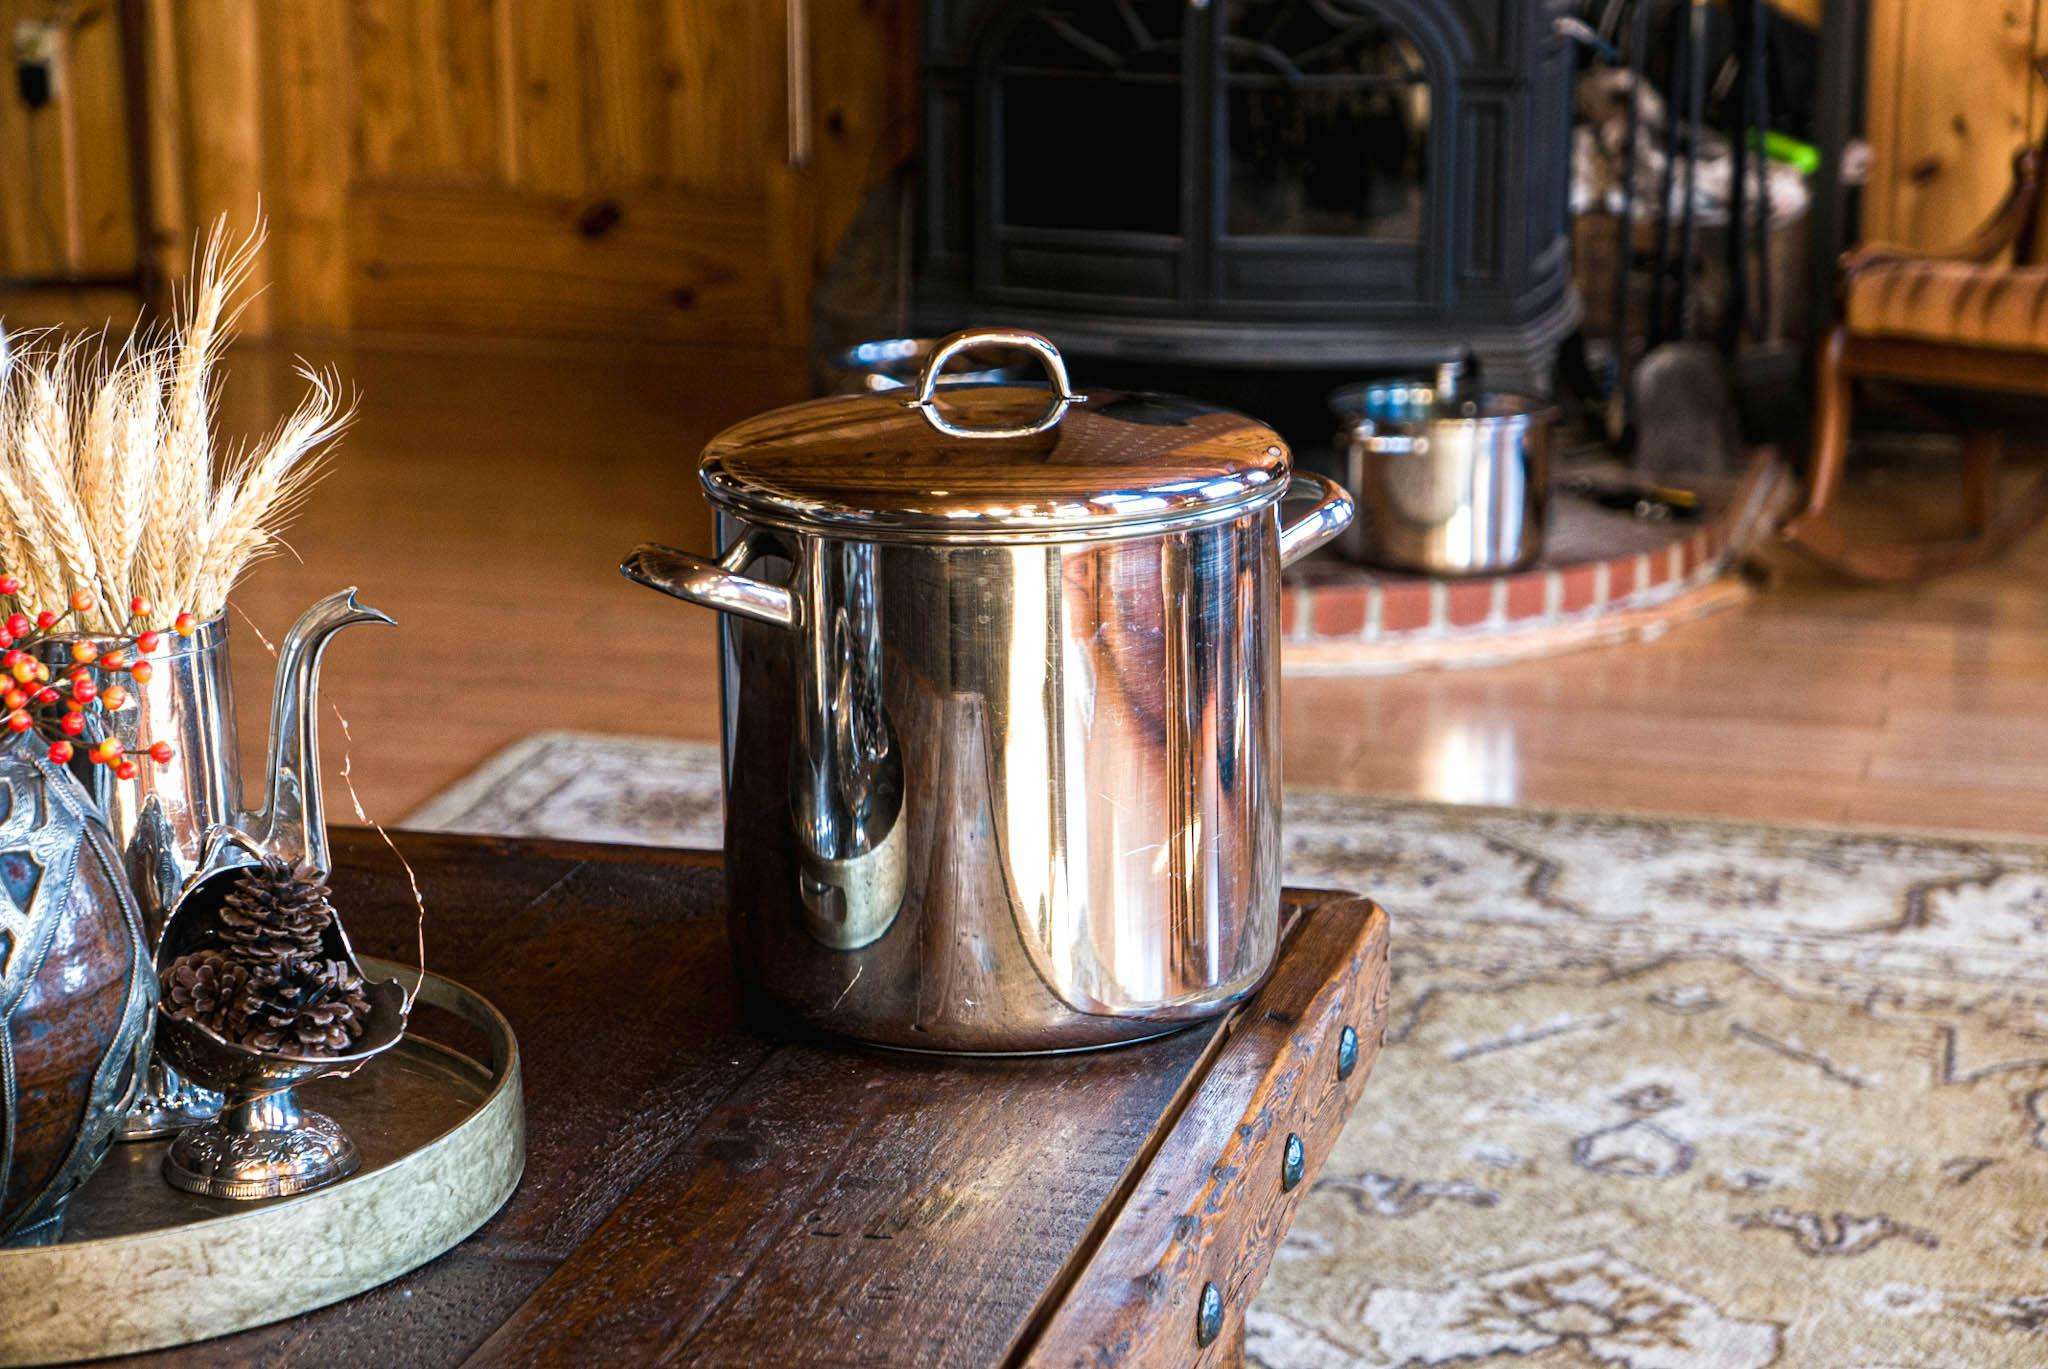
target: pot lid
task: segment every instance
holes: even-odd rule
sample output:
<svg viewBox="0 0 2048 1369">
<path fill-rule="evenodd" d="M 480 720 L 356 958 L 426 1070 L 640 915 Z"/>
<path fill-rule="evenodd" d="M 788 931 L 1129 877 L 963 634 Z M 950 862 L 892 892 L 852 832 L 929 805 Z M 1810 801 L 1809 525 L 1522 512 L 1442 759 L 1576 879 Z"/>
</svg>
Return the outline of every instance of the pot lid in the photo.
<svg viewBox="0 0 2048 1369">
<path fill-rule="evenodd" d="M 731 427 L 711 440 L 699 466 L 708 497 L 748 521 L 879 541 L 1062 540 L 1192 525 L 1229 517 L 1278 498 L 1287 484 L 1291 459 L 1284 441 L 1266 425 L 1230 410 L 1171 396 L 1110 391 L 1075 394 L 1058 351 L 1038 334 L 1008 330 L 973 330 L 953 335 L 934 350 L 914 391 L 832 397 L 777 409 Z M 1026 347 L 1044 363 L 1051 384 L 937 384 L 947 362 L 960 351 L 983 346 Z"/>
<path fill-rule="evenodd" d="M 1547 419 L 1555 415 L 1555 406 L 1545 401 L 1505 392 L 1482 392 L 1472 388 L 1467 367 L 1460 360 L 1439 364 L 1432 381 L 1404 379 L 1357 383 L 1337 388 L 1327 397 L 1331 410 L 1363 436 L 1378 431 L 1419 431 L 1434 423 L 1492 420 Z"/>
</svg>

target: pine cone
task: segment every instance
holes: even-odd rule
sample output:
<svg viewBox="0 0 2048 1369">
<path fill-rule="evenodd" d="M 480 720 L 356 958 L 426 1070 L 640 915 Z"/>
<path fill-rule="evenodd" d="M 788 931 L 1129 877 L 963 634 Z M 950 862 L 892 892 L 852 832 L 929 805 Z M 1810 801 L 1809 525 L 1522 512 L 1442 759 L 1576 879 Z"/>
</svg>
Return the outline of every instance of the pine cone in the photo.
<svg viewBox="0 0 2048 1369">
<path fill-rule="evenodd" d="M 363 1032 L 370 1010 L 364 981 L 343 961 L 305 957 L 279 961 L 253 968 L 241 998 L 245 1032 L 241 1043 L 262 1053 L 313 1056 L 344 1054 Z"/>
<path fill-rule="evenodd" d="M 272 856 L 238 875 L 220 913 L 219 935 L 230 951 L 249 964 L 321 956 L 326 931 L 335 918 L 328 890 L 313 874 Z"/>
<path fill-rule="evenodd" d="M 242 1001 L 249 979 L 248 969 L 230 956 L 210 949 L 182 955 L 167 968 L 162 978 L 161 1006 L 165 1014 L 195 1023 L 228 1041 L 237 1040 L 242 1033 L 243 1012 Z"/>
</svg>

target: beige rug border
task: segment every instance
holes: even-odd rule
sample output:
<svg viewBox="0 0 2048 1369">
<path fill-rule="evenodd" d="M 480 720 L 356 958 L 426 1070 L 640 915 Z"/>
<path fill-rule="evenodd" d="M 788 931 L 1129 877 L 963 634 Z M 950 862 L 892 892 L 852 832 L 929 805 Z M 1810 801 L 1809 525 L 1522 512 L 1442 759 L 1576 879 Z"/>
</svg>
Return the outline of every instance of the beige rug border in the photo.
<svg viewBox="0 0 2048 1369">
<path fill-rule="evenodd" d="M 1544 804 L 1478 804 L 1337 788 L 1293 786 L 1288 793 L 1315 800 L 1359 800 L 1412 810 L 1451 811 L 1472 818 L 1517 818 L 1544 817 L 1674 824 L 1730 832 L 1778 832 L 1822 837 L 1835 836 L 2017 852 L 2048 861 L 2048 836 L 1951 828 L 1906 828 L 1826 821 L 1769 821 L 1676 811 Z M 686 749 L 715 756 L 720 745 L 713 739 L 602 732 L 585 729 L 543 729 L 504 745 L 469 771 L 406 813 L 397 826 L 414 831 L 456 830 L 442 826 L 468 810 L 503 774 L 515 770 L 527 753 L 551 743 L 595 741 L 665 750 Z"/>
</svg>

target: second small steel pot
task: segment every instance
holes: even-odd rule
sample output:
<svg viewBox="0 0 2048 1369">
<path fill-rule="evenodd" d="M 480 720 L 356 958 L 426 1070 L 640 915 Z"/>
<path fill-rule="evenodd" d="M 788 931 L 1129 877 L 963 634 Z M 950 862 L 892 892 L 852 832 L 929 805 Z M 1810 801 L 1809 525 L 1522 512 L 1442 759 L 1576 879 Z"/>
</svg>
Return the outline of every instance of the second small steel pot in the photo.
<svg viewBox="0 0 2048 1369">
<path fill-rule="evenodd" d="M 1332 397 L 1332 405 L 1345 420 L 1337 441 L 1346 462 L 1343 480 L 1358 505 L 1357 518 L 1337 544 L 1346 558 L 1393 569 L 1446 576 L 1494 573 L 1522 568 L 1540 556 L 1547 513 L 1551 434 L 1556 411 L 1545 403 L 1510 394 L 1464 395 L 1460 365 L 1440 366 L 1435 385 L 1403 380 L 1349 388 Z"/>
</svg>

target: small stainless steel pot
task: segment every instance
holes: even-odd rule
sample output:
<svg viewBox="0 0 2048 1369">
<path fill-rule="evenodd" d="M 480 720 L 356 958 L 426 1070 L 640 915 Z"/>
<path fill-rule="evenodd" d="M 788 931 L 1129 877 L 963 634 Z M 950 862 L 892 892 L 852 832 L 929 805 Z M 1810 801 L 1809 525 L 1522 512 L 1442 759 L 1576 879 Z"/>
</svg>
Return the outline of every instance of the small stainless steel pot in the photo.
<svg viewBox="0 0 2048 1369">
<path fill-rule="evenodd" d="M 1337 545 L 1348 559 L 1403 570 L 1450 577 L 1521 569 L 1540 556 L 1547 514 L 1550 452 L 1556 409 L 1542 402 L 1508 394 L 1464 395 L 1461 367 L 1451 362 L 1438 369 L 1436 383 L 1397 381 L 1339 390 L 1330 401 L 1345 421 L 1336 442 L 1346 461 L 1344 483 L 1357 502 L 1359 515 Z"/>
<path fill-rule="evenodd" d="M 1152 395 L 1072 392 L 1058 351 L 1034 333 L 958 334 L 933 351 L 915 393 L 822 399 L 764 415 L 720 434 L 705 451 L 699 477 L 721 515 L 725 553 L 715 562 L 654 545 L 637 549 L 621 568 L 630 579 L 724 613 L 722 668 L 728 898 L 735 954 L 749 983 L 807 1020 L 897 1048 L 974 1052 L 1051 1052 L 1143 1038 L 1222 1011 L 1261 982 L 1276 952 L 1279 871 L 1278 597 L 1281 567 L 1334 537 L 1351 516 L 1348 496 L 1322 477 L 1292 475 L 1287 447 L 1263 424 L 1197 402 Z M 1026 346 L 1044 361 L 1053 386 L 937 386 L 948 357 L 979 342 Z M 1291 495 L 1311 506 L 1284 524 L 1278 506 Z"/>
</svg>

